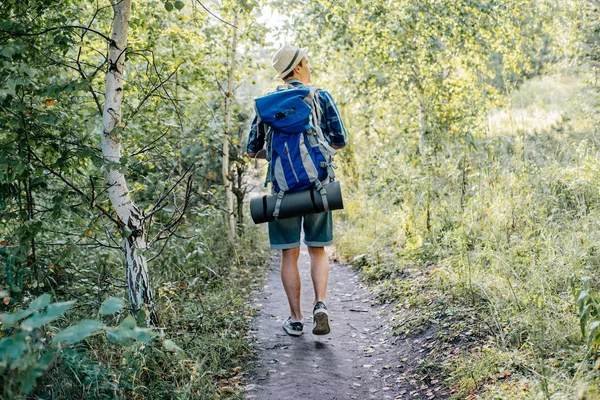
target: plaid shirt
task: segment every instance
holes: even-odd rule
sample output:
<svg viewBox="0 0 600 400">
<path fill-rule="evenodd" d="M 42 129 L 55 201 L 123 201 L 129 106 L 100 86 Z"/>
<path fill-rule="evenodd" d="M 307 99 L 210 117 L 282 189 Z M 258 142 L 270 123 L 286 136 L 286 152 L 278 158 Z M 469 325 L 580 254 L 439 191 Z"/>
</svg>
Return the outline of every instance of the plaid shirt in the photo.
<svg viewBox="0 0 600 400">
<path fill-rule="evenodd" d="M 338 109 L 330 93 L 324 90 L 319 90 L 319 100 L 323 114 L 321 118 L 321 129 L 326 139 L 331 144 L 342 147 L 346 145 L 347 141 L 347 134 L 345 129 Z M 264 124 L 257 124 L 257 117 L 255 117 L 252 123 L 246 148 L 248 153 L 256 153 L 264 147 L 266 133 Z M 299 80 L 293 79 L 286 82 L 296 87 L 303 85 Z"/>
</svg>

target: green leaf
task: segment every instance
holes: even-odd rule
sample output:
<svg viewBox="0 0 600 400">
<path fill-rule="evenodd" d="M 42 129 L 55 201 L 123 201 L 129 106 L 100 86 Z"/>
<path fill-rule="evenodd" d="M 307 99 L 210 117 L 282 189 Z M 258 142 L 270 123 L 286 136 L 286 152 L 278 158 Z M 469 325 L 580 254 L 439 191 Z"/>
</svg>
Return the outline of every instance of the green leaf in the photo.
<svg viewBox="0 0 600 400">
<path fill-rule="evenodd" d="M 184 3 L 180 0 L 178 0 L 174 2 L 174 7 L 178 10 L 182 10 L 184 7 Z"/>
<path fill-rule="evenodd" d="M 10 46 L 5 47 L 1 52 L 0 50 L 0 55 L 6 58 L 12 58 L 12 57 L 16 52 L 15 48 Z"/>
<path fill-rule="evenodd" d="M 175 352 L 180 358 L 184 358 L 185 356 L 185 352 L 171 340 L 164 340 L 163 345 L 164 349 L 171 352 Z"/>
<path fill-rule="evenodd" d="M 39 118 L 40 121 L 46 124 L 52 125 L 56 125 L 58 121 L 58 117 L 57 117 L 54 115 L 41 115 Z"/>
<path fill-rule="evenodd" d="M 122 228 L 122 234 L 124 238 L 128 238 L 132 233 L 132 231 L 128 226 L 124 225 Z"/>
<path fill-rule="evenodd" d="M 99 311 L 100 314 L 105 315 L 109 314 L 113 314 L 120 310 L 124 307 L 124 301 L 121 299 L 113 297 L 110 297 L 104 301 Z"/>
<path fill-rule="evenodd" d="M 82 340 L 88 337 L 94 333 L 105 328 L 105 324 L 94 320 L 83 320 L 83 321 L 60 332 L 55 336 L 52 343 L 57 344 L 65 341 L 69 344 L 73 344 Z"/>
<path fill-rule="evenodd" d="M 0 314 L 0 320 L 2 323 L 2 329 L 9 329 L 19 321 L 29 316 L 36 311 L 24 310 L 20 309 L 13 313 Z"/>
<path fill-rule="evenodd" d="M 258 2 L 255 0 L 241 0 L 240 3 L 240 4 L 244 9 L 247 13 L 248 12 L 252 11 L 252 9 L 258 6 Z"/>
<path fill-rule="evenodd" d="M 146 342 L 153 338 L 153 337 L 157 336 L 157 333 L 155 332 L 150 328 L 143 328 L 135 327 L 133 330 L 133 338 L 137 340 L 142 342 Z"/>
<path fill-rule="evenodd" d="M 136 326 L 135 320 L 132 316 L 128 316 L 118 328 L 111 329 L 107 331 L 107 337 L 111 342 L 119 344 L 123 346 L 127 346 L 131 345 L 131 341 L 135 340 L 144 342 L 148 341 L 153 337 L 157 336 L 156 332 L 149 328 L 140 328 Z"/>
<path fill-rule="evenodd" d="M 574 297 L 576 297 L 575 278 L 575 276 L 572 272 L 568 279 L 568 283 Z"/>
<path fill-rule="evenodd" d="M 133 316 L 129 315 L 129 316 L 125 318 L 121 324 L 120 328 L 132 329 L 132 328 L 136 326 L 136 322 Z"/>
<path fill-rule="evenodd" d="M 589 290 L 581 290 L 581 291 L 578 297 L 577 302 L 580 306 L 580 309 L 587 298 L 589 294 Z"/>
<path fill-rule="evenodd" d="M 21 325 L 21 329 L 26 331 L 30 331 L 34 329 L 42 326 L 58 318 L 72 306 L 76 301 L 69 301 L 65 302 L 55 303 L 51 304 L 47 307 L 45 312 L 41 314 L 36 314 L 25 320 Z"/>
<path fill-rule="evenodd" d="M 594 321 L 590 324 L 589 328 L 588 347 L 594 347 L 598 335 L 598 331 L 600 327 L 600 321 Z"/>
<path fill-rule="evenodd" d="M 51 300 L 51 296 L 48 294 L 43 294 L 31 302 L 28 308 L 28 310 L 34 312 L 42 309 L 49 305 Z"/>
<path fill-rule="evenodd" d="M 131 345 L 132 335 L 132 331 L 126 329 L 116 328 L 114 329 L 107 330 L 107 336 L 108 340 L 112 342 L 120 345 L 126 347 Z"/>
<path fill-rule="evenodd" d="M 93 163 L 95 167 L 99 168 L 103 166 L 104 164 L 104 162 L 103 158 L 95 156 L 93 156 L 92 158 L 91 156 L 92 163 Z"/>
<path fill-rule="evenodd" d="M 25 394 L 29 394 L 35 386 L 36 380 L 43 375 L 44 372 L 48 367 L 54 356 L 54 352 L 48 352 L 40 357 L 35 353 L 26 355 L 23 360 L 23 364 L 30 366 L 29 367 L 26 373 L 20 375 L 21 389 Z"/>
<path fill-rule="evenodd" d="M 587 336 L 586 335 L 586 329 L 588 317 L 590 309 L 590 305 L 586 305 L 586 306 L 582 308 L 580 315 L 580 327 L 582 334 L 583 337 Z"/>
<path fill-rule="evenodd" d="M 27 348 L 24 336 L 16 335 L 16 337 L 8 337 L 0 340 L 0 360 L 3 363 L 9 363 L 18 360 Z"/>
<path fill-rule="evenodd" d="M 122 134 L 124 131 L 124 127 L 120 125 L 119 126 L 115 126 L 108 135 L 112 137 L 118 136 Z"/>
<path fill-rule="evenodd" d="M 119 328 L 111 329 L 107 331 L 107 337 L 111 342 L 119 344 L 123 346 L 129 346 L 133 337 L 133 332 L 132 330 L 136 325 L 135 319 L 130 315 L 124 319 Z"/>
<path fill-rule="evenodd" d="M 166 10 L 169 11 L 171 11 L 173 9 L 173 5 L 170 1 L 166 1 L 164 5 Z"/>
</svg>

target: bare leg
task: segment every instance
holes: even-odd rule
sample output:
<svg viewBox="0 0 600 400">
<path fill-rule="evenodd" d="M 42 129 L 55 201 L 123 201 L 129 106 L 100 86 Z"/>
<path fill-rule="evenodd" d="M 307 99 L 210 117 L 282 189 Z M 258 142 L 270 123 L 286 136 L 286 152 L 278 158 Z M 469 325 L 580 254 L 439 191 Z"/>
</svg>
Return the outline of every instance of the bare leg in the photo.
<svg viewBox="0 0 600 400">
<path fill-rule="evenodd" d="M 301 282 L 298 266 L 298 260 L 300 252 L 300 248 L 298 246 L 297 248 L 282 250 L 281 271 L 281 278 L 288 300 L 290 308 L 290 315 L 293 320 L 300 321 L 303 317 L 300 304 Z"/>
<path fill-rule="evenodd" d="M 324 247 L 315 247 L 307 246 L 311 261 L 311 275 L 315 296 L 314 306 L 319 300 L 325 303 L 329 272 L 329 262 Z"/>
</svg>

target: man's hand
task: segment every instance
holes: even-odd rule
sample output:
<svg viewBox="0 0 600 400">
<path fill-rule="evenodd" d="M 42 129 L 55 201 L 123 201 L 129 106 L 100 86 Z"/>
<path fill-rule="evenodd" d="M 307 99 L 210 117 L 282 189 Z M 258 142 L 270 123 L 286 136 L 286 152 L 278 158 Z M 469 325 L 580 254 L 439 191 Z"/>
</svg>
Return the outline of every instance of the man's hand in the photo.
<svg viewBox="0 0 600 400">
<path fill-rule="evenodd" d="M 247 153 L 248 157 L 253 158 L 262 159 L 266 159 L 266 149 L 263 148 L 256 153 L 250 152 Z"/>
</svg>

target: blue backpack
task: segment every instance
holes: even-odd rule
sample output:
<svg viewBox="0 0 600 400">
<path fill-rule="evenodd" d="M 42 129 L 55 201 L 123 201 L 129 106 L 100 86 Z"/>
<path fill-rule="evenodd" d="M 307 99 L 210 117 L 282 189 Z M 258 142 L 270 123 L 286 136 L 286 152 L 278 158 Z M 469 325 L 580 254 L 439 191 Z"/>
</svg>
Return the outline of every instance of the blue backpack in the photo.
<svg viewBox="0 0 600 400">
<path fill-rule="evenodd" d="M 267 138 L 267 159 L 269 163 L 269 171 L 266 180 L 272 182 L 273 188 L 278 197 L 273 216 L 278 217 L 282 198 L 286 192 L 295 192 L 314 187 L 320 192 L 325 207 L 325 211 L 329 211 L 324 189 L 322 183 L 334 178 L 332 159 L 336 152 L 325 139 L 320 127 L 321 112 L 318 99 L 318 89 L 313 86 L 298 86 L 287 85 L 270 94 L 256 99 L 255 105 L 259 123 L 266 124 L 269 128 Z"/>
</svg>

